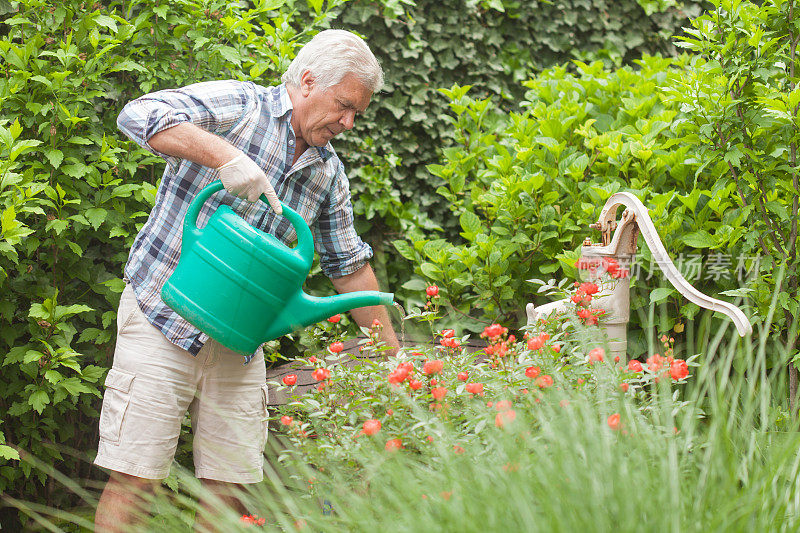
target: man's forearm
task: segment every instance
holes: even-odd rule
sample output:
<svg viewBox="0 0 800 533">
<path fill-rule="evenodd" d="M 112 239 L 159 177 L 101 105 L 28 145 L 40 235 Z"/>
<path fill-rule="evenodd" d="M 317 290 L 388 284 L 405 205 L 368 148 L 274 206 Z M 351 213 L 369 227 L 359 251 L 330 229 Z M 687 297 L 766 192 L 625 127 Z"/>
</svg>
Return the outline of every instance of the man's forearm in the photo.
<svg viewBox="0 0 800 533">
<path fill-rule="evenodd" d="M 388 312 L 385 306 L 379 305 L 352 309 L 350 314 L 359 326 L 369 328 L 375 319 L 379 320 L 382 325 L 382 339 L 387 345 L 392 347 L 388 354 L 395 355 L 399 347 L 399 343 L 391 323 Z M 331 280 L 337 292 L 342 293 L 367 290 L 379 290 L 378 282 L 369 264 L 365 264 L 362 268 L 352 274 L 339 278 L 332 278 Z"/>
<path fill-rule="evenodd" d="M 185 122 L 161 131 L 152 136 L 148 141 L 149 145 L 154 149 L 164 154 L 181 158 L 212 168 L 217 168 L 231 160 L 240 153 L 238 149 L 222 138 L 199 127 L 189 122 Z"/>
</svg>

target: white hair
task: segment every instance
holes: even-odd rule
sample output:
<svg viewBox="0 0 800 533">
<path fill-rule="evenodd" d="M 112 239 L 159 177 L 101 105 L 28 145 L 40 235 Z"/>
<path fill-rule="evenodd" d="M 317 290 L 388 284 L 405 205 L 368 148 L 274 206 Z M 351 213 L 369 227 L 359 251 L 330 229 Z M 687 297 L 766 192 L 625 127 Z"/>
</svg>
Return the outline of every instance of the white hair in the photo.
<svg viewBox="0 0 800 533">
<path fill-rule="evenodd" d="M 324 30 L 312 38 L 299 52 L 283 75 L 282 81 L 296 87 L 300 87 L 302 75 L 308 70 L 313 77 L 315 85 L 324 90 L 341 82 L 346 74 L 353 74 L 374 94 L 383 87 L 383 73 L 382 68 L 364 40 L 349 31 L 343 30 Z"/>
</svg>

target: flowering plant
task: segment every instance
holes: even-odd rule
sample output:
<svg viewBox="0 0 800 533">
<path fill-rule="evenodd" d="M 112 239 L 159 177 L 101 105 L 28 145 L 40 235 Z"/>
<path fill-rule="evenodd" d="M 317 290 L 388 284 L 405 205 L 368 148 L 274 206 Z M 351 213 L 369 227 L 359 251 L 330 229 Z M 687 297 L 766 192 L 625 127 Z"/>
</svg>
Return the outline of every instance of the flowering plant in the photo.
<svg viewBox="0 0 800 533">
<path fill-rule="evenodd" d="M 536 428 L 520 423 L 520 417 L 535 422 L 537 410 L 547 403 L 568 407 L 570 395 L 592 396 L 599 418 L 608 419 L 611 429 L 624 428 L 616 404 L 624 394 L 646 409 L 656 382 L 668 386 L 685 382 L 692 362 L 673 357 L 673 341 L 664 337 L 665 355 L 654 354 L 643 364 L 637 361 L 626 362 L 608 353 L 602 341 L 602 311 L 596 314 L 598 320 L 584 321 L 579 314 L 600 290 L 594 283 L 579 283 L 564 288 L 575 308 L 573 313 L 562 313 L 521 329 L 518 337 L 502 324 L 488 324 L 479 336 L 486 344 L 482 349 L 466 348 L 469 335 L 459 336 L 452 328 L 437 329 L 441 296 L 434 286 L 426 288 L 427 305 L 408 314 L 407 320 L 418 320 L 431 326 L 431 344 L 404 348 L 394 357 L 382 357 L 377 324 L 366 330 L 368 337 L 352 354 L 345 351 L 339 338 L 319 340 L 327 348 L 297 361 L 309 367 L 318 385 L 309 392 L 293 398 L 275 414 L 293 446 L 282 452 L 283 461 L 298 453 L 304 462 L 319 465 L 353 465 L 366 447 L 413 454 L 443 443 L 452 450 L 479 449 L 489 446 L 488 431 L 530 431 Z M 272 386 L 293 388 L 296 380 L 292 377 Z"/>
</svg>

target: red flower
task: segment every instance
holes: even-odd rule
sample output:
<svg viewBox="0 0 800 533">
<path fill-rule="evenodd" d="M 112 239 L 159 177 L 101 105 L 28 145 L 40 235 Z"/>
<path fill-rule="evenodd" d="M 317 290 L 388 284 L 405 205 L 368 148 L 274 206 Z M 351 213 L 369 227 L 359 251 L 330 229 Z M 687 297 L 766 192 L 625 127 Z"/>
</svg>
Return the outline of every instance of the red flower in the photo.
<svg viewBox="0 0 800 533">
<path fill-rule="evenodd" d="M 397 365 L 397 370 L 402 370 L 406 371 L 409 375 L 413 374 L 414 370 L 413 363 L 409 361 L 404 361 L 406 362 L 402 362 Z"/>
<path fill-rule="evenodd" d="M 430 375 L 437 374 L 441 372 L 443 368 L 443 360 L 426 360 L 423 366 L 423 371 L 426 375 Z"/>
<path fill-rule="evenodd" d="M 265 524 L 265 518 L 260 518 L 256 515 L 243 515 L 240 519 L 241 522 L 245 524 L 251 524 L 261 526 Z"/>
<path fill-rule="evenodd" d="M 435 285 L 431 285 L 426 288 L 426 295 L 429 297 L 437 297 L 439 293 L 439 287 Z"/>
<path fill-rule="evenodd" d="M 394 438 L 396 439 L 391 439 L 386 442 L 385 448 L 387 451 L 391 451 L 398 450 L 403 448 L 403 446 L 402 442 L 400 438 Z"/>
<path fill-rule="evenodd" d="M 498 324 L 493 324 L 486 327 L 484 330 L 482 335 L 491 339 L 497 338 L 507 332 L 507 328 L 505 328 Z"/>
<path fill-rule="evenodd" d="M 588 295 L 592 295 L 599 292 L 599 287 L 594 283 L 590 282 L 580 283 L 579 289 Z"/>
<path fill-rule="evenodd" d="M 361 433 L 370 436 L 375 434 L 380 431 L 382 426 L 380 421 L 376 419 L 371 419 L 364 422 L 362 428 Z"/>
<path fill-rule="evenodd" d="M 433 394 L 434 399 L 438 400 L 442 400 L 445 396 L 447 392 L 447 389 L 443 387 L 436 387 L 431 390 L 432 396 Z"/>
<path fill-rule="evenodd" d="M 377 319 L 374 319 L 371 326 L 373 328 L 378 328 L 382 327 L 382 326 L 381 322 Z"/>
<path fill-rule="evenodd" d="M 337 314 L 328 318 L 327 321 L 331 323 L 338 323 L 341 319 L 341 314 Z"/>
<path fill-rule="evenodd" d="M 416 390 L 420 389 L 423 385 L 424 384 L 420 381 L 412 379 L 411 381 L 410 379 L 409 385 L 412 390 Z"/>
<path fill-rule="evenodd" d="M 536 366 L 531 366 L 526 369 L 525 372 L 526 377 L 531 378 L 529 379 L 534 379 L 538 377 L 540 373 L 540 368 Z"/>
<path fill-rule="evenodd" d="M 454 445 L 453 447 L 454 453 L 458 454 L 462 454 L 465 452 L 464 448 L 459 445 Z"/>
<path fill-rule="evenodd" d="M 441 331 L 441 335 L 445 338 L 451 338 L 455 336 L 455 331 L 452 329 L 446 329 Z"/>
<path fill-rule="evenodd" d="M 670 374 L 673 380 L 682 380 L 688 376 L 688 365 L 684 360 L 680 359 L 675 359 L 670 366 Z"/>
<path fill-rule="evenodd" d="M 461 345 L 459 340 L 452 337 L 445 337 L 440 340 L 440 344 L 445 347 L 456 349 Z"/>
<path fill-rule="evenodd" d="M 331 374 L 330 370 L 326 368 L 319 368 L 314 370 L 312 375 L 316 381 L 322 381 L 329 378 Z"/>
<path fill-rule="evenodd" d="M 293 386 L 296 384 L 297 380 L 297 375 L 291 374 L 284 376 L 282 380 L 283 383 L 288 386 Z"/>
<path fill-rule="evenodd" d="M 618 362 L 620 361 L 620 357 L 619 356 L 615 356 L 614 358 L 614 362 Z"/>
<path fill-rule="evenodd" d="M 498 412 L 495 418 L 495 425 L 500 428 L 503 428 L 507 424 L 509 424 L 515 420 L 516 415 L 515 410 L 509 409 L 502 411 Z"/>
<path fill-rule="evenodd" d="M 510 409 L 512 405 L 511 401 L 507 400 L 501 400 L 501 401 L 496 402 L 495 407 L 498 411 L 502 411 Z M 491 402 L 490 402 L 486 404 L 490 407 L 491 407 Z"/>
<path fill-rule="evenodd" d="M 467 381 L 467 380 L 469 376 L 468 372 L 462 371 L 457 374 L 457 379 L 461 381 Z"/>
<path fill-rule="evenodd" d="M 480 383 L 467 383 L 465 389 L 466 391 L 473 394 L 478 394 L 482 396 L 484 393 L 484 386 Z"/>
<path fill-rule="evenodd" d="M 628 365 L 628 369 L 631 371 L 636 372 L 643 372 L 643 368 L 641 364 L 638 360 L 632 359 L 634 360 L 629 361 Z"/>
<path fill-rule="evenodd" d="M 620 266 L 616 259 L 609 257 L 604 257 L 602 261 L 604 269 L 613 277 L 619 270 Z"/>
<path fill-rule="evenodd" d="M 551 346 L 552 351 L 556 353 L 559 353 L 561 349 L 561 346 L 557 344 Z"/>
<path fill-rule="evenodd" d="M 609 427 L 613 430 L 618 430 L 620 426 L 620 416 L 619 412 L 614 414 L 610 415 L 607 420 L 607 423 Z"/>
<path fill-rule="evenodd" d="M 309 363 L 310 363 L 314 364 L 318 362 L 318 360 L 315 356 L 311 356 L 309 359 Z"/>
<path fill-rule="evenodd" d="M 588 355 L 589 362 L 596 362 L 594 361 L 600 362 L 604 361 L 604 357 L 605 353 L 604 349 L 601 346 L 590 351 Z"/>
<path fill-rule="evenodd" d="M 627 383 L 622 383 L 620 386 L 620 387 L 623 392 L 627 392 L 629 389 L 629 384 Z"/>
<path fill-rule="evenodd" d="M 543 347 L 545 342 L 541 336 L 529 338 L 527 342 L 527 346 L 529 350 L 537 350 Z"/>
<path fill-rule="evenodd" d="M 280 421 L 282 425 L 290 426 L 293 422 L 293 418 L 291 416 L 285 415 L 281 417 Z"/>
<path fill-rule="evenodd" d="M 646 362 L 648 366 L 648 370 L 652 372 L 656 372 L 662 368 L 665 359 L 658 354 L 654 354 L 648 358 Z"/>
<path fill-rule="evenodd" d="M 341 342 L 335 342 L 330 344 L 329 349 L 332 353 L 340 353 L 343 349 L 343 343 Z"/>
<path fill-rule="evenodd" d="M 542 375 L 536 379 L 536 385 L 542 388 L 547 388 L 553 385 L 554 382 L 552 377 L 549 375 Z"/>
<path fill-rule="evenodd" d="M 398 368 L 391 372 L 388 377 L 389 384 L 398 384 L 405 380 L 408 376 L 408 371 L 404 369 Z"/>
</svg>

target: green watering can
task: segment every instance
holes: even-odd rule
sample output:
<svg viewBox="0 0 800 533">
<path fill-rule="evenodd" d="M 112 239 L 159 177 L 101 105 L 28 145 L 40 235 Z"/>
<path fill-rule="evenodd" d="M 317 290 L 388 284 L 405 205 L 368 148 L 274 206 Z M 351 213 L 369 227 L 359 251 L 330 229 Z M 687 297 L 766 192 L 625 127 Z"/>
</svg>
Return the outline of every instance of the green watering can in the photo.
<svg viewBox="0 0 800 533">
<path fill-rule="evenodd" d="M 200 191 L 190 205 L 184 220 L 181 254 L 178 265 L 162 289 L 161 295 L 164 302 L 190 323 L 227 348 L 244 355 L 252 354 L 263 343 L 336 314 L 358 307 L 393 304 L 393 294 L 374 291 L 361 291 L 323 298 L 311 296 L 301 290 L 311 268 L 313 257 L 313 238 L 309 227 L 298 213 L 283 204 L 283 214 L 296 230 L 298 242 L 295 248 L 290 248 L 271 235 L 255 229 L 226 205 L 220 205 L 202 230 L 197 227 L 197 220 L 201 207 L 210 196 L 224 187 L 220 181 L 214 181 Z"/>
</svg>

